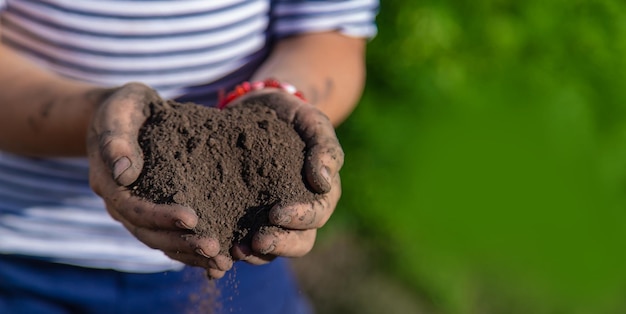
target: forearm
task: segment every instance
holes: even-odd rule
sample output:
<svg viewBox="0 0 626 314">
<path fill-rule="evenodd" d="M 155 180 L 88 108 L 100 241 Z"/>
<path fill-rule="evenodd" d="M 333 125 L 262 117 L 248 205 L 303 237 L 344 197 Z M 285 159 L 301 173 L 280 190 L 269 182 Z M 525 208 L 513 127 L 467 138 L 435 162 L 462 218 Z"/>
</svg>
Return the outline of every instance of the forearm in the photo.
<svg viewBox="0 0 626 314">
<path fill-rule="evenodd" d="M 333 32 L 302 35 L 282 40 L 276 45 L 269 58 L 261 68 L 255 73 L 253 80 L 262 80 L 268 78 L 273 78 L 293 84 L 302 91 L 308 101 L 324 112 L 335 126 L 341 123 L 353 110 L 361 95 L 364 83 L 365 73 L 364 58 L 365 40 L 349 37 Z"/>
<path fill-rule="evenodd" d="M 11 49 L 0 44 L 0 96 L 0 150 L 31 156 L 80 156 L 85 154 L 85 146 L 86 130 L 94 109 L 101 100 L 108 94 L 107 90 L 56 76 L 38 67 Z"/>
</svg>

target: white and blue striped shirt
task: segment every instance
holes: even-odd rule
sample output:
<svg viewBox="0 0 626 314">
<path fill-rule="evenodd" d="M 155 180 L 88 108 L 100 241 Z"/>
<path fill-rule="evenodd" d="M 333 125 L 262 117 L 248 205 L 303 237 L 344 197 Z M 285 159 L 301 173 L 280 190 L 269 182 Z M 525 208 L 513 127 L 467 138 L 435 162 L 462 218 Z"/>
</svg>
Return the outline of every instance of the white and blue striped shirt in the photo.
<svg viewBox="0 0 626 314">
<path fill-rule="evenodd" d="M 377 31 L 374 23 L 378 0 L 56 0 L 0 0 L 3 43 L 14 48 L 39 65 L 63 76 L 104 86 L 115 86 L 131 81 L 140 81 L 152 86 L 165 98 L 182 98 L 209 105 L 215 102 L 217 93 L 249 78 L 268 54 L 270 41 L 301 33 L 334 30 L 354 37 L 372 37 Z M 96 268 L 108 268 L 132 272 L 154 272 L 180 268 L 180 264 L 169 259 L 159 251 L 144 246 L 106 213 L 103 203 L 88 187 L 88 163 L 83 159 L 54 158 L 48 159 L 27 158 L 0 152 L 0 253 L 29 255 L 63 263 Z"/>
</svg>

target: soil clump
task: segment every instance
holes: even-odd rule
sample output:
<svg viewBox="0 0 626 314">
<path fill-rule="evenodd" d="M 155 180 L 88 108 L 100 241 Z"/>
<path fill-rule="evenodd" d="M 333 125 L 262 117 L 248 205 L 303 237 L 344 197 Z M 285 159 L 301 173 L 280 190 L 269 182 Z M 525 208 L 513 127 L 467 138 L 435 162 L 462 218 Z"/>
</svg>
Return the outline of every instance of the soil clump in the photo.
<svg viewBox="0 0 626 314">
<path fill-rule="evenodd" d="M 321 197 L 307 189 L 302 174 L 305 144 L 291 125 L 279 119 L 274 111 L 258 102 L 243 103 L 220 110 L 189 103 L 179 103 L 171 101 L 151 104 L 151 115 L 140 130 L 139 142 L 144 154 L 144 170 L 132 187 L 135 194 L 160 204 L 176 203 L 194 208 L 199 216 L 199 222 L 194 233 L 219 239 L 222 254 L 230 255 L 229 251 L 233 243 L 248 243 L 257 231 L 271 231 L 273 227 L 269 225 L 269 210 L 276 204 L 308 203 Z"/>
</svg>

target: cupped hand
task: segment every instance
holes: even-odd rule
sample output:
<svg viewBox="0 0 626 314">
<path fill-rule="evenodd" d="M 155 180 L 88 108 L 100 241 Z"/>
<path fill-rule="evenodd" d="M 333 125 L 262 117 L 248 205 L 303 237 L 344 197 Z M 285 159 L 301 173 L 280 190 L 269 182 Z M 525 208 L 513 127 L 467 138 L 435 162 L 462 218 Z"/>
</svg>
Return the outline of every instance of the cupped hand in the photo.
<svg viewBox="0 0 626 314">
<path fill-rule="evenodd" d="M 241 98 L 238 102 L 256 101 L 274 109 L 280 119 L 292 125 L 306 144 L 306 154 L 303 172 L 309 187 L 312 191 L 323 195 L 320 199 L 311 203 L 291 204 L 284 206 L 276 206 L 270 210 L 270 223 L 280 227 L 269 233 L 260 232 L 254 235 L 250 246 L 243 244 L 236 245 L 232 248 L 231 253 L 235 259 L 246 261 L 253 264 L 265 264 L 277 256 L 298 257 L 305 255 L 312 249 L 316 237 L 317 229 L 322 227 L 329 219 L 333 212 L 341 195 L 341 186 L 339 173 L 344 161 L 344 154 L 338 140 L 333 126 L 328 118 L 314 106 L 305 102 L 293 95 L 277 89 L 267 89 L 253 92 Z"/>
<path fill-rule="evenodd" d="M 226 271 L 232 267 L 232 260 L 228 257 L 219 254 L 220 247 L 217 239 L 199 237 L 191 232 L 198 222 L 198 217 L 193 209 L 179 205 L 156 204 L 135 196 L 127 187 L 139 177 L 143 167 L 143 155 L 138 142 L 139 130 L 150 114 L 149 103 L 161 101 L 157 93 L 145 85 L 138 83 L 129 83 L 115 90 L 98 108 L 94 114 L 87 134 L 87 150 L 90 167 L 89 177 L 91 188 L 104 199 L 107 210 L 112 217 L 121 223 L 138 239 L 149 247 L 163 251 L 169 257 L 189 265 L 204 267 L 212 278 L 221 278 Z"/>
</svg>

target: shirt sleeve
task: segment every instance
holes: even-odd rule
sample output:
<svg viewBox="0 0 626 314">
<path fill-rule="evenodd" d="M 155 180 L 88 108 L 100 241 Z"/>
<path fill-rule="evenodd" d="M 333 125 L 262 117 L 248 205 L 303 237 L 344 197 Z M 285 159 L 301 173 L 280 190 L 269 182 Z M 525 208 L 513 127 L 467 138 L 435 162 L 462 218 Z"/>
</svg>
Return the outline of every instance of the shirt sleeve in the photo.
<svg viewBox="0 0 626 314">
<path fill-rule="evenodd" d="M 375 36 L 377 32 L 375 20 L 379 7 L 379 0 L 279 0 L 273 1 L 272 14 L 272 22 L 270 26 L 270 30 L 274 36 L 281 38 L 287 36 L 310 32 L 337 31 L 349 36 L 371 38 Z"/>
</svg>

